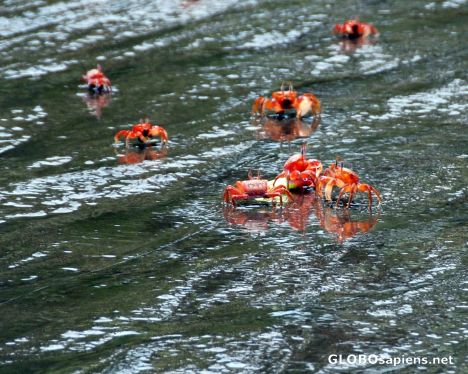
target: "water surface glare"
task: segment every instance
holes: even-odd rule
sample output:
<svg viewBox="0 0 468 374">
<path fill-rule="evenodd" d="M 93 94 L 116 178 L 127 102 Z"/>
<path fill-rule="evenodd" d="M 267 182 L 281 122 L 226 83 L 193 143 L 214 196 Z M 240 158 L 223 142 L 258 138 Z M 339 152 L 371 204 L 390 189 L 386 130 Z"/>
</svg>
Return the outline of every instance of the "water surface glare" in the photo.
<svg viewBox="0 0 468 374">
<path fill-rule="evenodd" d="M 468 336 L 466 291 L 467 171 L 467 4 L 466 0 L 394 2 L 214 0 L 45 1 L 5 0 L 0 6 L 0 310 L 0 373 L 383 373 L 392 372 L 467 373 L 466 343 Z M 250 169 L 272 179 L 303 142 L 308 142 L 308 155 L 329 165 L 339 157 L 365 181 L 379 189 L 385 202 L 381 209 L 366 210 L 366 196 L 359 196 L 349 211 L 324 204 L 314 192 L 295 195 L 296 205 L 276 208 L 269 205 L 234 208 L 220 204 L 225 186 L 246 178 Z M 251 101 L 280 88 L 281 82 L 292 82 L 299 92 L 313 92 L 323 103 L 321 119 L 251 120 Z M 146 117 L 165 127 L 171 140 L 168 149 L 127 150 L 113 145 L 113 134 Z M 334 24 L 354 16 L 377 25 L 381 36 L 364 42 L 338 40 L 330 33 Z M 451 357 L 449 364 L 402 363 L 396 366 L 353 362 L 330 363 L 331 355 L 376 355 L 383 360 L 398 357 Z M 114 85 L 112 94 L 89 98 L 80 77 L 99 62 Z"/>
</svg>

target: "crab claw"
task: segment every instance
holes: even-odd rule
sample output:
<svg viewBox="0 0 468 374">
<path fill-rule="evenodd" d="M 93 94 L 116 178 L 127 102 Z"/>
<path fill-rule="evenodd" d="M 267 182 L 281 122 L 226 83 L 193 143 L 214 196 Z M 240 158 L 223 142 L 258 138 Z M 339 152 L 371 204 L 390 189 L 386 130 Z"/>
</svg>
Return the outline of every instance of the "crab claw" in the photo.
<svg viewBox="0 0 468 374">
<path fill-rule="evenodd" d="M 321 111 L 321 103 L 319 99 L 314 95 L 309 93 L 305 93 L 299 97 L 297 101 L 297 112 L 296 117 L 300 119 L 301 118 L 311 113 L 315 116 L 320 115 Z"/>
<path fill-rule="evenodd" d="M 152 126 L 150 130 L 149 129 L 148 137 L 152 138 L 153 137 L 160 137 L 164 145 L 168 143 L 168 135 L 166 131 L 163 127 L 155 125 L 156 126 Z"/>
<path fill-rule="evenodd" d="M 284 113 L 284 109 L 281 104 L 280 102 L 279 102 L 274 98 L 271 99 L 260 96 L 254 102 L 252 106 L 252 114 L 255 115 L 259 114 L 262 118 L 265 114 L 265 110 L 273 111 L 277 114 L 279 114 Z"/>
<path fill-rule="evenodd" d="M 263 106 L 265 99 L 263 96 L 259 96 L 254 102 L 252 106 L 252 115 L 259 115 L 263 116 L 264 114 Z"/>
</svg>

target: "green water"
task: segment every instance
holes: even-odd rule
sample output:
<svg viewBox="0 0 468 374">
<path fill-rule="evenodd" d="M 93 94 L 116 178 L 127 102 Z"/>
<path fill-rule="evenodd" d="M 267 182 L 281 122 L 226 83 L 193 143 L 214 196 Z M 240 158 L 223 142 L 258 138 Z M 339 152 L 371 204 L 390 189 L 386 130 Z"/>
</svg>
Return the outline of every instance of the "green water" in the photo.
<svg viewBox="0 0 468 374">
<path fill-rule="evenodd" d="M 0 6 L 0 247 L 0 372 L 9 373 L 224 373 L 344 373 L 425 372 L 464 373 L 467 369 L 466 275 L 467 95 L 467 5 L 463 2 L 225 1 L 159 2 L 138 0 L 97 4 L 85 1 L 40 1 L 29 4 L 12 0 Z M 370 215 L 363 195 L 348 212 L 328 207 L 312 193 L 297 197 L 298 205 L 281 209 L 264 206 L 235 209 L 223 207 L 221 197 L 225 186 L 246 178 L 249 170 L 259 170 L 268 180 L 279 174 L 285 161 L 306 141 L 309 155 L 329 165 L 338 157 L 381 192 L 385 203 Z M 307 120 L 289 127 L 249 118 L 253 99 L 279 89 L 282 81 L 291 81 L 299 92 L 314 92 L 323 104 L 321 121 Z M 113 135 L 146 117 L 167 128 L 170 140 L 167 156 L 158 158 L 113 146 Z M 346 44 L 331 35 L 333 25 L 355 15 L 376 25 L 381 36 L 364 45 Z M 380 357 L 451 357 L 451 364 L 332 364 L 327 360 L 330 354 L 376 355 Z M 107 103 L 87 102 L 80 76 L 99 62 L 115 87 Z M 127 164 L 125 160 L 146 158 L 143 162 Z"/>
</svg>

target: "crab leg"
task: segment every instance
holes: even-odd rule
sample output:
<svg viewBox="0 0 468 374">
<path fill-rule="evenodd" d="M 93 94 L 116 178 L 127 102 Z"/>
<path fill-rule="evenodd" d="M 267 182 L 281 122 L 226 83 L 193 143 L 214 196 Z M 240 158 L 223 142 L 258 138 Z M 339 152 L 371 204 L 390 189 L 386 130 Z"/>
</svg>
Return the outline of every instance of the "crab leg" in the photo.
<svg viewBox="0 0 468 374">
<path fill-rule="evenodd" d="M 349 185 L 351 186 L 346 186 L 341 189 L 339 194 L 337 200 L 335 207 L 338 207 L 340 200 L 341 202 L 342 195 L 349 193 L 349 199 L 347 205 L 347 207 L 349 207 L 351 200 L 351 199 L 353 195 L 353 191 L 354 185 Z"/>
<path fill-rule="evenodd" d="M 272 199 L 272 203 L 275 204 L 274 199 L 274 198 L 279 197 L 280 201 L 280 205 L 282 206 L 283 204 L 282 195 L 281 193 L 272 191 L 273 192 L 266 192 L 264 196 Z"/>
<path fill-rule="evenodd" d="M 274 192 L 279 194 L 281 200 L 281 195 L 285 194 L 286 195 L 287 195 L 290 200 L 293 201 L 294 201 L 294 199 L 290 191 L 282 185 L 280 185 L 275 187 L 269 192 Z"/>
<path fill-rule="evenodd" d="M 114 137 L 114 139 L 116 143 L 119 142 L 120 138 L 123 137 L 127 137 L 130 132 L 129 130 L 122 130 L 118 132 L 117 133 Z"/>
<path fill-rule="evenodd" d="M 239 200 L 247 200 L 249 197 L 249 195 L 245 194 L 241 194 L 237 195 L 231 196 L 231 201 L 234 206 L 236 206 L 236 201 Z"/>
<path fill-rule="evenodd" d="M 347 208 L 349 208 L 353 199 L 354 195 L 355 194 L 357 190 L 357 186 L 355 185 L 353 185 L 350 192 L 349 199 L 347 204 Z"/>
<path fill-rule="evenodd" d="M 380 205 L 382 201 L 381 195 L 380 195 L 379 191 L 372 186 L 368 184 L 359 184 L 358 186 L 358 190 L 362 192 L 368 192 L 369 196 L 369 203 L 371 207 L 372 201 L 371 193 L 374 193 L 376 196 Z"/>
</svg>

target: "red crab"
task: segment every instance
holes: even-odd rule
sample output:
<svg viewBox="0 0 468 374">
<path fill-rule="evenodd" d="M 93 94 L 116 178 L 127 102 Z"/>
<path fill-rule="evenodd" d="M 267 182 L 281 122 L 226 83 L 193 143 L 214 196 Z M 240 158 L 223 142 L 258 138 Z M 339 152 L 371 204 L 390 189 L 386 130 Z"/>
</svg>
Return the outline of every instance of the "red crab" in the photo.
<svg viewBox="0 0 468 374">
<path fill-rule="evenodd" d="M 281 185 L 273 187 L 268 187 L 268 180 L 264 179 L 260 179 L 260 175 L 254 178 L 249 172 L 249 180 L 239 181 L 236 182 L 235 186 L 228 185 L 225 190 L 223 196 L 224 201 L 229 204 L 236 205 L 236 201 L 260 198 L 269 198 L 273 199 L 279 196 L 280 205 L 283 205 L 283 200 L 282 195 L 287 195 L 291 202 L 294 199 L 289 191 L 285 186 Z"/>
<path fill-rule="evenodd" d="M 149 141 L 154 137 L 161 137 L 163 144 L 167 144 L 168 140 L 168 136 L 166 131 L 163 127 L 151 124 L 147 119 L 144 122 L 133 125 L 131 130 L 122 130 L 118 132 L 114 137 L 115 142 L 119 142 L 121 137 L 125 137 L 125 143 L 127 148 L 129 147 L 129 143 L 130 139 L 138 139 L 140 145 L 153 145 Z"/>
<path fill-rule="evenodd" d="M 96 68 L 89 70 L 86 74 L 81 77 L 87 83 L 89 91 L 94 94 L 98 94 L 107 93 L 111 91 L 111 83 L 109 79 L 105 76 L 99 63 Z"/>
<path fill-rule="evenodd" d="M 349 207 L 356 192 L 363 192 L 368 194 L 369 207 L 372 208 L 372 194 L 375 194 L 380 204 L 382 200 L 379 191 L 370 185 L 361 183 L 358 175 L 350 169 L 343 167 L 343 164 L 338 165 L 337 161 L 324 171 L 317 184 L 317 191 L 322 198 L 324 194 L 327 201 L 332 201 L 331 197 L 332 191 L 335 186 L 341 189 L 336 204 L 337 207 L 343 194 L 349 193 L 349 198 L 346 207 Z"/>
<path fill-rule="evenodd" d="M 366 23 L 355 20 L 348 20 L 341 24 L 336 24 L 333 29 L 333 33 L 349 39 L 356 39 L 362 37 L 366 37 L 372 34 L 378 35 L 378 31 L 374 25 Z"/>
<path fill-rule="evenodd" d="M 272 93 L 272 98 L 266 98 L 261 96 L 256 99 L 252 107 L 252 115 L 260 114 L 263 117 L 266 111 L 273 111 L 276 115 L 281 116 L 285 115 L 286 110 L 295 110 L 297 118 L 301 118 L 310 114 L 317 115 L 321 113 L 321 105 L 316 96 L 310 93 L 306 93 L 299 95 L 293 88 L 291 84 L 289 85 L 289 89 L 285 91 L 284 86 L 283 83 L 280 91 L 276 91 Z"/>
<path fill-rule="evenodd" d="M 305 155 L 306 149 L 306 143 L 301 148 L 301 153 L 291 156 L 284 165 L 283 170 L 274 180 L 274 185 L 279 178 L 286 178 L 286 189 L 294 189 L 304 187 L 314 187 L 317 183 L 318 179 L 322 172 L 323 167 L 321 161 L 314 159 L 306 159 Z"/>
</svg>

